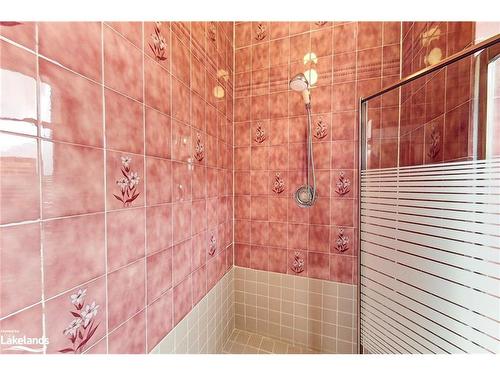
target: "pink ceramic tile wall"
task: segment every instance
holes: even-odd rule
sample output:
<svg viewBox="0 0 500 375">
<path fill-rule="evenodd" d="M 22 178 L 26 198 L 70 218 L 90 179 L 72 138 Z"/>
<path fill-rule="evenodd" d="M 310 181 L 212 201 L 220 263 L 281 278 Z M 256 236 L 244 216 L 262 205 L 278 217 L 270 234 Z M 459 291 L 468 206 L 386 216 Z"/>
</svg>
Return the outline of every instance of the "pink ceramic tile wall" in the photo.
<svg viewBox="0 0 500 375">
<path fill-rule="evenodd" d="M 235 265 L 353 284 L 356 280 L 357 268 L 357 212 L 356 187 L 358 142 L 357 137 L 357 114 L 358 98 L 375 91 L 391 81 L 399 78 L 399 58 L 400 22 L 244 22 L 235 24 L 235 150 Z M 305 180 L 306 140 L 306 114 L 301 97 L 288 89 L 289 78 L 308 69 L 315 69 L 318 74 L 318 82 L 312 90 L 312 98 L 314 157 L 319 198 L 312 209 L 299 208 L 294 202 L 293 193 Z M 306 61 L 314 53 L 312 61 Z"/>
<path fill-rule="evenodd" d="M 467 58 L 427 76 L 419 79 L 401 88 L 400 137 L 399 165 L 403 166 L 416 165 L 465 159 L 472 153 L 472 128 L 470 119 L 473 95 L 473 58 Z M 474 42 L 475 22 L 435 22 L 402 22 L 402 75 L 405 76 L 429 66 L 469 46 Z M 369 104 L 369 116 L 373 123 L 378 125 L 373 132 L 368 144 L 371 151 L 368 161 L 369 168 L 393 167 L 398 165 L 397 151 L 398 143 L 398 89 L 382 96 L 381 100 Z"/>
<path fill-rule="evenodd" d="M 232 211 L 233 24 L 228 22 L 162 22 L 72 23 L 3 23 L 0 27 L 0 74 L 2 93 L 0 128 L 1 231 L 0 330 L 19 330 L 18 336 L 45 337 L 50 340 L 45 352 L 143 353 L 153 348 L 193 307 L 232 265 Z"/>
</svg>

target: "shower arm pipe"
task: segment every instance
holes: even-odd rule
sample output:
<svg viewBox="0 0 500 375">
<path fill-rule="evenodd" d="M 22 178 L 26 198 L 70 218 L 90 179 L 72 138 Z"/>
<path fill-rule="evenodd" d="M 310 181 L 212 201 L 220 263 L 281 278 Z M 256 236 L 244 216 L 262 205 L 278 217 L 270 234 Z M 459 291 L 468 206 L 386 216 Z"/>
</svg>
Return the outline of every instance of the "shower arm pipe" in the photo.
<svg viewBox="0 0 500 375">
<path fill-rule="evenodd" d="M 422 77 L 432 72 L 436 71 L 475 53 L 484 49 L 492 46 L 500 42 L 500 34 L 496 34 L 496 35 L 476 44 L 466 48 L 461 51 L 442 60 L 434 65 L 428 67 L 414 73 L 392 84 L 387 86 L 380 90 L 366 97 L 360 98 L 360 102 L 363 103 L 368 101 L 406 84 Z"/>
</svg>

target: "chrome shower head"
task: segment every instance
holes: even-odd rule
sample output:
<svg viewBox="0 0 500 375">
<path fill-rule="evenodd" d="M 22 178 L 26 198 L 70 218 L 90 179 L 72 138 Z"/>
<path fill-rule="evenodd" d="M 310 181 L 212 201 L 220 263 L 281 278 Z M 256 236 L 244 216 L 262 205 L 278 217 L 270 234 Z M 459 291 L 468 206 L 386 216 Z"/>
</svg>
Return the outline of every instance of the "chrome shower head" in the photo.
<svg viewBox="0 0 500 375">
<path fill-rule="evenodd" d="M 290 80 L 289 85 L 290 89 L 297 92 L 301 94 L 306 105 L 306 106 L 310 106 L 310 99 L 309 83 L 307 79 L 304 74 L 300 73 L 296 75 Z"/>
<path fill-rule="evenodd" d="M 289 85 L 290 89 L 300 93 L 308 89 L 309 87 L 309 83 L 304 74 L 300 73 L 299 73 L 290 80 Z"/>
</svg>

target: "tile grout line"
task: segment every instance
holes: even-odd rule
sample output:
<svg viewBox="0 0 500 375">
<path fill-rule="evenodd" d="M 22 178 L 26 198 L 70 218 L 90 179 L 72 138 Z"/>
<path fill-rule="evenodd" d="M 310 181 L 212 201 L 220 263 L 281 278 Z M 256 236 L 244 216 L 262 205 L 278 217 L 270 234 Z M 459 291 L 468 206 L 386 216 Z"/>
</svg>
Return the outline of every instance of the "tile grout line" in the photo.
<svg viewBox="0 0 500 375">
<path fill-rule="evenodd" d="M 145 318 L 145 353 L 148 353 L 149 344 L 148 327 L 149 327 L 148 320 L 148 313 L 149 309 L 148 302 L 148 287 L 147 278 L 148 274 L 147 259 L 147 209 L 148 203 L 146 191 L 148 182 L 147 181 L 146 152 L 147 154 L 146 145 L 146 120 L 145 77 L 145 63 L 146 59 L 145 48 L 144 22 L 140 22 L 141 28 L 141 45 L 142 81 L 142 115 L 143 137 L 142 143 L 143 145 L 143 156 L 144 174 L 143 178 L 144 184 L 144 223 L 143 221 L 144 231 L 143 241 L 144 247 L 144 292 Z M 159 298 L 161 298 L 161 294 Z"/>
<path fill-rule="evenodd" d="M 43 225 L 43 184 L 42 180 L 43 170 L 42 153 L 41 128 L 41 108 L 40 93 L 41 81 L 39 71 L 39 45 L 38 22 L 35 25 L 35 45 L 36 67 L 36 95 L 37 117 L 37 137 L 36 141 L 37 145 L 38 168 L 39 176 L 38 174 L 39 192 L 39 218 L 37 221 L 39 226 L 38 231 L 40 239 L 40 256 L 41 278 L 41 297 L 42 319 L 41 318 L 42 326 L 42 336 L 44 337 L 43 352 L 46 355 L 48 342 L 46 324 L 45 282 L 44 263 L 44 251 L 43 240 L 44 236 Z"/>
<path fill-rule="evenodd" d="M 105 72 L 104 65 L 105 61 L 104 56 L 104 25 L 101 21 L 101 89 L 102 111 L 102 118 L 103 126 L 102 124 L 103 138 L 103 169 L 104 177 L 103 175 L 104 201 L 104 245 L 105 267 L 105 273 L 104 277 L 105 285 L 105 297 L 106 311 L 105 320 L 106 318 L 105 327 L 105 333 L 104 338 L 106 341 L 106 353 L 109 353 L 109 307 L 108 288 L 109 290 L 108 281 L 108 243 L 107 239 L 108 235 L 107 230 L 108 213 L 107 200 L 107 153 L 106 130 L 106 115 L 105 88 L 104 84 L 105 78 Z"/>
</svg>

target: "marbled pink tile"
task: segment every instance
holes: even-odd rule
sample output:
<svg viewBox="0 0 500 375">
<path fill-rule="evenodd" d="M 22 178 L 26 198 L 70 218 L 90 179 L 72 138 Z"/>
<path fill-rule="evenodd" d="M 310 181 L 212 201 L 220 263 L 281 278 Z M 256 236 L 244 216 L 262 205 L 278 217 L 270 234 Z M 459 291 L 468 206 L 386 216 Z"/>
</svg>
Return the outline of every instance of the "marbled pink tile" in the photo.
<svg viewBox="0 0 500 375">
<path fill-rule="evenodd" d="M 37 220 L 40 216 L 40 196 L 39 191 L 38 152 L 37 139 L 7 134 L 1 134 L 2 140 L 0 144 L 0 168 L 1 172 L 0 185 L 0 190 L 2 203 L 0 207 L 0 223 L 3 224 L 19 222 L 30 220 Z"/>
<path fill-rule="evenodd" d="M 18 47 L 4 41 L 0 41 L 0 49 L 2 52 L 0 55 L 0 85 L 1 89 L 0 110 L 0 130 L 8 131 L 32 135 L 37 135 L 37 90 L 36 67 L 37 60 L 36 55 L 28 52 Z M 0 33 L 7 29 L 14 29 L 14 27 L 10 28 L 0 25 Z"/>
<path fill-rule="evenodd" d="M 41 59 L 39 66 L 40 83 L 41 87 L 40 93 L 41 113 L 41 136 L 52 140 L 102 147 L 103 143 L 102 111 L 103 107 L 101 88 L 98 84 L 45 60 Z"/>
<path fill-rule="evenodd" d="M 287 198 L 277 197 L 269 197 L 268 202 L 268 207 L 269 211 L 268 218 L 271 221 L 286 222 L 288 217 L 287 204 Z"/>
<path fill-rule="evenodd" d="M 174 244 L 178 243 L 184 240 L 189 238 L 191 234 L 191 202 L 184 202 L 180 203 L 175 203 L 173 206 L 173 238 Z"/>
<path fill-rule="evenodd" d="M 107 336 L 103 338 L 98 342 L 88 349 L 87 348 L 83 354 L 107 354 Z"/>
<path fill-rule="evenodd" d="M 146 192 L 147 196 L 147 204 L 149 205 L 172 202 L 172 166 L 170 160 L 150 157 L 146 157 L 147 186 Z"/>
<path fill-rule="evenodd" d="M 330 262 L 330 280 L 343 283 L 353 284 L 356 281 L 353 278 L 354 264 L 356 259 L 355 257 L 339 255 L 331 255 Z"/>
<path fill-rule="evenodd" d="M 110 332 L 108 340 L 109 354 L 146 354 L 146 311 L 141 311 L 113 332 Z"/>
<path fill-rule="evenodd" d="M 354 223 L 354 213 L 353 200 L 349 199 L 337 199 L 331 199 L 331 223 L 335 225 L 352 227 Z"/>
<path fill-rule="evenodd" d="M 20 338 L 24 336 L 35 338 L 43 338 L 43 309 L 41 303 L 22 311 L 0 321 L 0 331 L 2 332 L 3 340 L 5 341 L 12 337 L 15 338 Z M 10 350 L 8 345 L 0 345 L 0 354 L 34 354 L 23 350 Z M 44 349 L 43 345 L 37 345 L 25 345 L 29 348 L 40 351 Z"/>
<path fill-rule="evenodd" d="M 160 65 L 148 57 L 144 57 L 144 74 L 145 96 L 145 104 L 160 111 L 165 114 L 170 115 L 171 111 L 171 97 L 170 93 L 171 83 L 171 78 L 169 72 Z"/>
<path fill-rule="evenodd" d="M 245 267 L 250 267 L 250 263 L 251 249 L 250 245 L 240 244 L 236 243 L 238 244 L 235 244 L 235 256 L 234 263 L 236 266 Z"/>
<path fill-rule="evenodd" d="M 137 209 L 118 210 L 107 213 L 107 251 L 108 271 L 111 272 L 144 256 L 145 252 L 145 208 L 135 208 Z"/>
<path fill-rule="evenodd" d="M 101 24 L 98 22 L 38 22 L 38 49 L 40 54 L 47 57 L 68 68 L 96 81 L 101 81 Z M 68 48 L 72 50 L 68 54 Z"/>
<path fill-rule="evenodd" d="M 283 223 L 269 222 L 269 236 L 267 244 L 274 247 L 285 248 L 287 247 L 287 242 L 288 234 L 287 223 Z"/>
<path fill-rule="evenodd" d="M 126 153 L 122 152 L 106 151 L 106 171 L 107 187 L 106 197 L 108 210 L 132 207 L 144 206 L 145 187 L 144 157 L 142 155 Z"/>
<path fill-rule="evenodd" d="M 264 246 L 253 246 L 252 244 L 250 252 L 251 252 L 250 257 L 250 266 L 254 269 L 263 270 L 267 271 L 269 266 L 269 251 L 268 247 Z"/>
<path fill-rule="evenodd" d="M 192 174 L 192 195 L 193 199 L 204 198 L 207 196 L 207 169 L 205 166 L 195 165 L 194 164 Z"/>
<path fill-rule="evenodd" d="M 172 290 L 170 289 L 157 300 L 147 307 L 147 330 L 148 352 L 152 350 L 171 330 L 173 327 L 173 303 Z"/>
<path fill-rule="evenodd" d="M 172 159 L 175 160 L 187 162 L 192 161 L 192 152 L 191 148 L 192 144 L 192 139 L 191 128 L 187 125 L 173 119 L 172 124 Z M 205 157 L 209 156 L 208 155 L 208 150 L 205 150 Z"/>
<path fill-rule="evenodd" d="M 288 249 L 297 250 L 307 250 L 308 230 L 308 225 L 304 224 L 296 224 L 288 223 Z"/>
<path fill-rule="evenodd" d="M 252 196 L 251 199 L 251 219 L 254 220 L 267 220 L 268 218 L 268 197 L 266 196 Z"/>
<path fill-rule="evenodd" d="M 173 201 L 176 202 L 183 201 L 187 201 L 191 200 L 192 196 L 192 167 L 190 164 L 173 161 L 172 163 L 173 185 Z"/>
<path fill-rule="evenodd" d="M 104 207 L 103 151 L 92 148 L 52 142 L 41 141 L 42 167 L 42 182 L 43 216 L 46 218 L 103 211 Z"/>
<path fill-rule="evenodd" d="M 104 26 L 104 82 L 106 86 L 135 99 L 141 101 L 143 100 L 143 74 L 142 53 L 126 39 L 107 26 Z"/>
<path fill-rule="evenodd" d="M 148 303 L 151 303 L 167 290 L 171 288 L 172 284 L 172 248 L 155 253 L 147 258 L 147 297 Z"/>
<path fill-rule="evenodd" d="M 171 128 L 171 120 L 169 116 L 164 115 L 157 111 L 146 107 L 145 117 L 146 135 L 146 155 L 164 158 L 171 158 L 172 139 Z"/>
<path fill-rule="evenodd" d="M 172 78 L 172 117 L 177 120 L 187 124 L 190 123 L 190 94 L 189 87 L 185 85 L 181 82 L 175 78 Z"/>
<path fill-rule="evenodd" d="M 198 269 L 192 273 L 192 283 L 193 293 L 192 291 L 193 299 L 193 306 L 197 304 L 205 295 L 207 291 L 207 285 L 206 281 L 207 277 L 207 269 L 205 264 Z"/>
<path fill-rule="evenodd" d="M 283 248 L 270 247 L 268 252 L 269 254 L 269 265 L 268 270 L 272 272 L 286 273 L 287 265 L 287 250 Z"/>
<path fill-rule="evenodd" d="M 321 224 L 326 225 L 330 224 L 330 197 L 318 197 L 313 207 L 310 208 L 310 213 L 309 222 L 312 224 Z"/>
<path fill-rule="evenodd" d="M 139 154 L 144 153 L 144 147 L 143 136 L 144 132 L 143 119 L 143 106 L 142 104 L 106 88 L 105 93 L 105 110 L 106 132 L 106 147 L 109 149 Z"/>
<path fill-rule="evenodd" d="M 44 281 L 45 297 L 49 298 L 61 292 L 91 280 L 105 274 L 105 227 L 104 214 L 93 214 L 53 220 L 43 222 L 42 226 L 44 257 Z"/>
<path fill-rule="evenodd" d="M 257 245 L 266 245 L 269 241 L 269 222 L 265 221 L 251 221 L 251 243 Z"/>
<path fill-rule="evenodd" d="M 323 252 L 329 252 L 329 246 L 330 230 L 329 226 L 317 225 L 309 225 L 309 240 L 308 247 L 310 251 Z"/>
<path fill-rule="evenodd" d="M 219 193 L 217 185 L 217 170 L 213 168 L 207 167 L 206 171 L 207 171 L 206 175 L 207 195 L 209 197 L 215 197 L 219 195 Z"/>
<path fill-rule="evenodd" d="M 330 276 L 330 255 L 327 253 L 308 252 L 308 277 L 316 278 L 326 280 L 328 280 Z"/>
<path fill-rule="evenodd" d="M 210 247 L 210 239 L 207 234 L 207 230 L 194 235 L 192 239 L 191 271 L 195 270 L 206 263 L 207 253 Z"/>
<path fill-rule="evenodd" d="M 106 321 L 107 317 L 106 302 L 106 287 L 105 278 L 102 277 L 89 283 L 75 287 L 67 292 L 45 302 L 45 325 L 46 335 L 49 341 L 47 348 L 47 353 L 58 353 L 62 350 L 69 348 L 76 350 L 78 346 L 90 336 L 89 340 L 80 348 L 84 350 L 96 343 L 106 334 Z M 83 340 L 78 336 L 73 346 L 71 339 L 72 332 L 65 331 L 73 322 L 77 327 L 80 323 L 79 331 L 82 333 Z M 85 326 L 85 321 L 79 322 L 72 313 L 79 311 L 81 315 L 85 311 L 94 311 L 94 316 L 89 316 L 92 318 Z M 90 335 L 93 330 L 94 334 Z"/>
<path fill-rule="evenodd" d="M 187 277 L 191 271 L 192 246 L 193 246 L 191 238 L 190 240 L 185 241 L 174 246 L 172 250 L 172 260 L 173 286 L 177 285 Z"/>
<path fill-rule="evenodd" d="M 106 22 L 107 24 L 131 42 L 137 47 L 141 49 L 142 47 L 142 22 Z"/>
<path fill-rule="evenodd" d="M 178 37 L 174 36 L 172 39 L 172 74 L 180 80 L 186 85 L 190 85 L 190 52 L 188 47 L 182 43 Z"/>
<path fill-rule="evenodd" d="M 34 51 L 36 44 L 36 22 L 3 22 L 0 25 L 0 35 L 1 35 L 22 45 Z"/>
<path fill-rule="evenodd" d="M 33 224 L 28 224 L 4 227 L 0 228 L 0 288 L 1 292 L 0 299 L 0 317 L 3 317 L 23 308 L 41 301 L 42 284 L 41 282 L 40 235 L 40 226 L 37 222 Z"/>
<path fill-rule="evenodd" d="M 116 271 L 108 274 L 108 312 L 109 316 L 108 323 L 109 330 L 112 330 L 118 326 L 145 307 L 145 260 L 140 260 Z"/>
<path fill-rule="evenodd" d="M 148 254 L 171 247 L 173 242 L 172 237 L 172 204 L 167 204 L 165 205 L 152 206 L 146 208 L 146 249 Z"/>
<path fill-rule="evenodd" d="M 247 220 L 235 220 L 234 225 L 234 236 L 235 242 L 246 243 L 250 243 L 251 225 L 251 221 Z"/>
<path fill-rule="evenodd" d="M 174 319 L 174 325 L 180 322 L 185 315 L 191 310 L 192 306 L 192 281 L 191 277 L 187 277 L 179 284 L 173 288 Z"/>
</svg>

